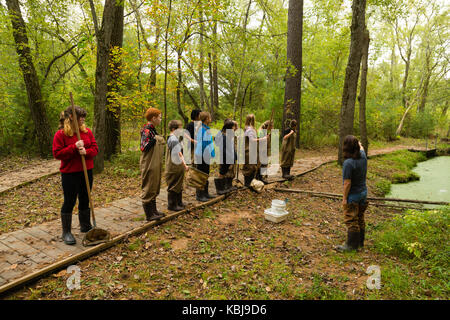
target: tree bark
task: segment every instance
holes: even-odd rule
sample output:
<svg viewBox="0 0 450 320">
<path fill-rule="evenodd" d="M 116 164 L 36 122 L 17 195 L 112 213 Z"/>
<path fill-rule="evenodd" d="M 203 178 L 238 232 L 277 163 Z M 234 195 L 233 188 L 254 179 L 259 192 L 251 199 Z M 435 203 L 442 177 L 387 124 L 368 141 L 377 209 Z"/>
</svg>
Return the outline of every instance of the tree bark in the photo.
<svg viewBox="0 0 450 320">
<path fill-rule="evenodd" d="M 105 129 L 106 133 L 105 150 L 105 158 L 109 160 L 113 154 L 121 153 L 121 127 L 120 123 L 121 117 L 121 106 L 113 99 L 113 95 L 110 93 L 118 94 L 119 87 L 121 63 L 120 50 L 123 45 L 124 10 L 123 4 L 116 4 L 114 15 L 114 23 L 111 38 L 110 57 L 110 80 L 108 87 L 108 97 L 105 112 Z M 114 50 L 118 56 L 114 56 L 111 51 Z"/>
<path fill-rule="evenodd" d="M 284 104 L 282 129 L 284 132 L 286 119 L 297 121 L 296 138 L 296 147 L 299 148 L 300 142 L 300 123 L 301 101 L 301 87 L 302 65 L 302 46 L 303 12 L 303 0 L 289 0 L 288 19 L 287 48 L 287 59 L 289 64 L 286 73 Z"/>
<path fill-rule="evenodd" d="M 183 119 L 185 125 L 189 122 L 189 118 L 185 115 L 181 107 L 181 88 L 183 84 L 182 81 L 181 57 L 182 52 L 178 51 L 180 52 L 177 52 L 177 85 L 176 90 L 177 106 L 178 112 Z"/>
<path fill-rule="evenodd" d="M 355 102 L 361 61 L 363 38 L 363 34 L 365 26 L 365 14 L 366 0 L 353 0 L 352 9 L 351 41 L 350 46 L 350 50 L 344 83 L 342 102 L 339 127 L 339 139 L 338 160 L 339 164 L 343 164 L 343 154 L 342 150 L 344 138 L 348 135 L 352 135 L 353 130 Z"/>
<path fill-rule="evenodd" d="M 199 57 L 200 55 L 199 62 L 199 69 L 198 73 L 200 90 L 204 92 L 204 76 L 203 72 L 204 68 L 204 61 L 203 42 L 204 27 L 203 23 L 200 23 L 199 47 Z M 204 97 L 201 93 L 200 95 L 200 105 L 202 110 L 203 110 L 205 102 L 206 97 Z M 203 12 L 200 12 L 199 16 L 199 20 L 202 21 L 203 17 Z"/>
<path fill-rule="evenodd" d="M 99 151 L 94 162 L 94 171 L 98 173 L 104 171 L 105 146 L 107 141 L 106 120 L 106 111 L 108 91 L 108 84 L 110 80 L 109 54 L 114 23 L 115 11 L 115 0 L 106 0 L 104 8 L 102 21 L 100 29 L 96 28 L 97 44 L 97 52 L 96 73 L 95 86 L 94 109 L 94 132 L 98 146 Z M 96 20 L 96 15 L 92 0 L 90 0 L 92 13 L 94 21 Z"/>
<path fill-rule="evenodd" d="M 235 119 L 236 111 L 240 89 L 242 82 L 243 73 L 245 69 L 245 59 L 247 43 L 246 37 L 246 33 L 249 14 L 249 11 L 251 6 L 252 0 L 249 0 L 247 8 L 243 26 L 243 42 L 244 40 L 243 49 L 241 63 L 242 63 L 242 67 L 239 76 L 238 84 L 235 93 L 233 105 L 233 119 Z"/>
<path fill-rule="evenodd" d="M 214 22 L 213 33 L 214 45 L 212 49 L 212 63 L 213 67 L 212 81 L 212 85 L 214 89 L 213 106 L 213 110 L 218 110 L 219 106 L 218 84 L 218 75 L 217 56 L 215 42 L 217 39 L 217 24 L 218 23 Z"/>
<path fill-rule="evenodd" d="M 368 56 L 370 39 L 367 27 L 364 32 L 363 44 L 362 61 L 361 60 L 362 67 L 360 84 L 359 107 L 359 122 L 360 134 L 361 142 L 364 148 L 366 154 L 368 154 L 369 143 L 367 135 L 366 114 L 366 92 L 367 84 L 368 62 Z"/>
<path fill-rule="evenodd" d="M 36 71 L 33 62 L 26 29 L 26 25 L 23 19 L 20 7 L 18 0 L 8 0 L 6 1 L 12 25 L 13 35 L 15 43 L 16 51 L 19 57 L 19 65 L 22 72 L 27 92 L 28 102 L 35 128 L 39 151 L 41 157 L 46 158 L 52 156 L 52 134 L 49 122 L 47 117 L 45 105 L 42 95 L 41 89 Z"/>
<path fill-rule="evenodd" d="M 168 65 L 168 35 L 171 17 L 172 4 L 172 0 L 169 0 L 168 16 L 168 20 L 165 35 L 165 61 L 164 82 L 163 94 L 164 102 L 164 130 L 163 128 L 164 135 L 164 139 L 166 139 L 167 115 L 167 77 L 168 69 L 167 71 Z"/>
</svg>

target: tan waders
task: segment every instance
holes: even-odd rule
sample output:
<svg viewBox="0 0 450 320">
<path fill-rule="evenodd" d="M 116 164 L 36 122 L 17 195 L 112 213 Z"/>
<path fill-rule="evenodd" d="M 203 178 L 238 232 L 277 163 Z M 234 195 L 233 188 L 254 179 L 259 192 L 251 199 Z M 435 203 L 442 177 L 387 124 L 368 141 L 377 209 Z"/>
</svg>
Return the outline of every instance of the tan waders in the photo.
<svg viewBox="0 0 450 320">
<path fill-rule="evenodd" d="M 156 141 L 155 145 L 147 152 L 142 152 L 140 160 L 140 165 L 142 184 L 141 183 L 142 191 L 141 197 L 147 220 L 148 221 L 159 219 L 166 215 L 156 210 L 156 197 L 160 194 L 160 189 L 162 170 L 162 161 L 165 143 L 163 137 L 159 135 L 155 136 Z"/>
<path fill-rule="evenodd" d="M 172 211 L 180 211 L 185 208 L 182 202 L 183 180 L 184 182 L 185 169 L 183 163 L 181 163 L 181 158 L 179 164 L 175 164 L 171 159 L 172 155 L 167 147 L 166 154 L 166 168 L 165 177 L 168 188 L 167 187 L 168 195 L 168 209 Z"/>
<path fill-rule="evenodd" d="M 365 230 L 364 212 L 365 212 L 368 206 L 367 200 L 364 205 L 360 205 L 354 202 L 352 203 L 344 204 L 344 222 L 347 227 L 347 240 L 345 244 L 337 246 L 336 250 L 343 252 L 352 251 L 364 246 Z"/>
<path fill-rule="evenodd" d="M 250 187 L 250 183 L 254 178 L 259 168 L 258 163 L 256 164 L 250 164 L 249 143 L 249 137 L 245 135 L 245 163 L 242 168 L 242 172 L 244 176 L 244 184 L 246 187 Z"/>
<path fill-rule="evenodd" d="M 282 177 L 285 179 L 292 179 L 293 177 L 294 176 L 290 175 L 290 170 L 294 163 L 295 151 L 295 133 L 294 133 L 286 139 L 283 139 L 281 151 L 281 163 L 280 165 L 282 169 Z"/>
</svg>

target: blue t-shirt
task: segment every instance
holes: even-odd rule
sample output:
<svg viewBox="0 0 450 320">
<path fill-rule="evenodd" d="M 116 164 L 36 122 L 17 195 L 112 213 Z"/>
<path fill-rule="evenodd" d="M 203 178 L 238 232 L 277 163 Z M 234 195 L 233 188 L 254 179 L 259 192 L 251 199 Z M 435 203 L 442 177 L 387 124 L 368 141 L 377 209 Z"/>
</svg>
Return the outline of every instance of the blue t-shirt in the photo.
<svg viewBox="0 0 450 320">
<path fill-rule="evenodd" d="M 351 186 L 349 194 L 355 194 L 360 193 L 367 190 L 366 184 L 367 164 L 367 158 L 365 152 L 362 150 L 360 150 L 361 158 L 356 160 L 351 158 L 346 159 L 343 164 L 343 180 L 347 179 L 351 179 Z"/>
</svg>

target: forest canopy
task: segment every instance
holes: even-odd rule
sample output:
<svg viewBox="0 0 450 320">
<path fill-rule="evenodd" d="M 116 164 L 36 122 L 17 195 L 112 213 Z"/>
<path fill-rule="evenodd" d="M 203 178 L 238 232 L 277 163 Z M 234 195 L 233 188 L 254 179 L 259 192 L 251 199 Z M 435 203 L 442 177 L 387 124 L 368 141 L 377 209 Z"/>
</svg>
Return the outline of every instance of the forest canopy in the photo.
<svg viewBox="0 0 450 320">
<path fill-rule="evenodd" d="M 282 126 L 287 57 L 288 0 L 130 0 L 121 2 L 123 22 L 123 38 L 117 40 L 118 45 L 112 45 L 108 62 L 111 72 L 108 78 L 108 110 L 115 115 L 121 137 L 116 152 L 129 147 L 129 141 L 135 140 L 144 121 L 143 114 L 148 107 L 154 106 L 166 111 L 160 132 L 166 132 L 165 124 L 173 118 L 188 122 L 191 110 L 198 108 L 211 112 L 216 127 L 220 127 L 224 118 L 233 118 L 238 121 L 248 113 L 254 113 L 259 124 L 269 119 L 275 108 L 275 128 Z M 75 103 L 88 110 L 87 125 L 94 128 L 96 81 L 99 48 L 111 22 L 112 40 L 121 30 L 114 16 L 118 11 L 107 11 L 111 1 L 83 0 L 0 0 L 0 152 L 39 151 L 36 141 L 42 129 L 37 128 L 36 116 L 29 110 L 30 93 L 19 62 L 19 50 L 27 51 L 35 70 L 34 89 L 39 85 L 41 97 L 35 99 L 42 105 L 48 125 L 42 124 L 52 137 L 58 126 L 59 115 L 69 104 L 69 92 L 73 92 Z M 448 100 L 449 96 L 449 8 L 443 0 L 371 0 L 366 5 L 366 24 L 370 34 L 368 61 L 366 114 L 368 138 L 376 140 L 393 140 L 400 135 L 421 138 L 434 135 L 449 138 Z M 339 120 L 345 71 L 349 54 L 352 4 L 349 0 L 308 0 L 303 3 L 300 146 L 338 145 Z M 20 8 L 23 30 L 13 23 L 12 8 Z M 28 40 L 17 46 L 17 36 L 26 34 Z M 356 120 L 353 133 L 360 134 Z"/>
</svg>

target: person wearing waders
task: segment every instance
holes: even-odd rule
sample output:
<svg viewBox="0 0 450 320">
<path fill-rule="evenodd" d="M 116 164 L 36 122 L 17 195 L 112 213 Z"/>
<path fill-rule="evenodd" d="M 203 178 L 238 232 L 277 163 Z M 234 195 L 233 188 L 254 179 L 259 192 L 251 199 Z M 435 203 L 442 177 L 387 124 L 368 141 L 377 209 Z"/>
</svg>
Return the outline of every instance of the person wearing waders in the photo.
<svg viewBox="0 0 450 320">
<path fill-rule="evenodd" d="M 367 197 L 366 175 L 367 173 L 367 158 L 363 147 L 356 137 L 349 135 L 345 137 L 343 144 L 343 154 L 344 158 L 343 169 L 343 199 L 344 221 L 347 228 L 347 241 L 342 245 L 337 246 L 335 249 L 342 252 L 352 251 L 364 246 L 365 232 L 365 226 L 364 213 L 368 206 Z"/>
<path fill-rule="evenodd" d="M 89 200 L 83 168 L 82 164 L 81 155 L 85 156 L 87 170 L 90 187 L 92 189 L 93 177 L 92 171 L 94 164 L 93 160 L 98 152 L 98 147 L 95 139 L 90 129 L 86 127 L 85 120 L 87 113 L 83 108 L 75 105 L 75 110 L 77 117 L 81 140 L 78 140 L 75 130 L 72 115 L 72 107 L 70 106 L 61 114 L 60 121 L 60 125 L 54 137 L 52 150 L 54 158 L 61 160 L 60 170 L 62 186 L 64 197 L 64 202 L 61 209 L 62 237 L 65 244 L 72 245 L 77 242 L 71 232 L 72 216 L 72 212 L 78 196 L 78 213 L 80 227 L 80 231 L 84 233 L 92 229 L 90 221 L 90 213 Z"/>
<path fill-rule="evenodd" d="M 267 177 L 267 172 L 268 160 L 270 155 L 271 147 L 271 138 L 272 137 L 268 136 L 267 140 L 262 140 L 259 145 L 258 155 L 259 157 L 260 167 L 257 173 L 255 178 L 261 181 L 265 184 L 268 184 Z M 259 129 L 259 138 L 266 137 L 269 130 L 273 129 L 273 121 L 268 120 L 263 123 Z"/>
<path fill-rule="evenodd" d="M 190 164 L 194 163 L 194 152 L 197 141 L 194 139 L 195 135 L 196 130 L 197 131 L 201 124 L 199 117 L 201 110 L 199 109 L 193 109 L 190 116 L 192 121 L 188 123 L 186 127 L 187 132 L 186 132 L 184 136 L 190 143 L 190 158 L 188 163 Z"/>
<path fill-rule="evenodd" d="M 232 184 L 232 180 L 234 177 L 234 164 L 237 159 L 237 155 L 234 148 L 234 122 L 230 119 L 226 119 L 222 128 L 220 132 L 218 132 L 214 139 L 215 144 L 219 147 L 220 152 L 219 177 L 214 179 L 216 190 L 219 195 L 225 194 L 233 190 Z"/>
<path fill-rule="evenodd" d="M 270 136 L 270 134 L 262 138 L 258 139 L 257 134 L 255 128 L 255 118 L 254 114 L 250 114 L 246 116 L 244 136 L 245 148 L 245 162 L 242 168 L 242 172 L 244 176 L 244 184 L 246 187 L 250 187 L 251 182 L 255 177 L 259 168 L 258 159 L 258 150 L 257 143 L 265 140 L 267 141 Z M 252 150 L 257 154 L 250 156 L 250 144 L 253 144 L 257 147 Z"/>
<path fill-rule="evenodd" d="M 156 198 L 160 192 L 164 146 L 164 138 L 157 133 L 156 128 L 161 122 L 162 118 L 162 114 L 161 111 L 155 108 L 150 108 L 146 111 L 145 116 L 148 122 L 140 131 L 140 149 L 142 152 L 140 159 L 141 183 L 142 192 L 141 195 L 142 203 L 147 221 L 157 220 L 165 216 L 165 214 L 157 210 L 156 203 Z"/>
<path fill-rule="evenodd" d="M 291 120 L 288 128 L 284 131 L 281 152 L 281 160 L 282 178 L 290 180 L 290 179 L 294 178 L 290 173 L 291 168 L 294 164 L 295 150 L 295 139 L 296 139 L 295 135 L 296 131 L 295 131 L 297 124 L 296 120 Z"/>
<path fill-rule="evenodd" d="M 215 152 L 213 143 L 213 139 L 210 132 L 210 128 L 208 125 L 212 122 L 211 117 L 209 112 L 201 112 L 199 116 L 200 121 L 202 121 L 202 125 L 198 130 L 196 136 L 196 140 L 197 142 L 194 154 L 196 167 L 199 170 L 209 175 L 210 169 L 211 159 L 215 157 Z M 205 202 L 215 197 L 209 194 L 209 181 L 207 181 L 204 189 L 196 189 L 196 198 L 198 201 Z"/>
<path fill-rule="evenodd" d="M 168 209 L 172 211 L 180 211 L 185 209 L 185 206 L 182 201 L 183 181 L 184 181 L 185 171 L 188 171 L 188 167 L 185 162 L 182 145 L 175 134 L 176 130 L 182 127 L 181 121 L 177 120 L 171 120 L 168 125 L 170 132 L 167 142 L 166 159 L 166 164 L 165 179 L 167 184 L 168 198 Z"/>
</svg>

